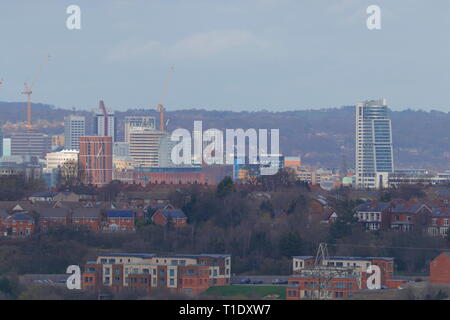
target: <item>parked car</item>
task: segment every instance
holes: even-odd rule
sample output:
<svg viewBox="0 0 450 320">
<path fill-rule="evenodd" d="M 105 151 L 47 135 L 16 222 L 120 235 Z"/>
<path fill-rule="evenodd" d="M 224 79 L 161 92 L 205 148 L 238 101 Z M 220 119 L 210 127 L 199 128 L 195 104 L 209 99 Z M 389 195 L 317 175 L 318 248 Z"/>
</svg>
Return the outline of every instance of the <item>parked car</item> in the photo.
<svg viewBox="0 0 450 320">
<path fill-rule="evenodd" d="M 240 280 L 240 284 L 251 284 L 251 279 L 247 278 L 244 278 Z"/>
<path fill-rule="evenodd" d="M 254 280 L 253 279 L 252 284 L 263 284 L 264 283 L 263 280 Z"/>
<path fill-rule="evenodd" d="M 277 285 L 281 285 L 288 284 L 288 281 L 287 280 L 275 279 L 272 282 L 272 284 Z"/>
</svg>

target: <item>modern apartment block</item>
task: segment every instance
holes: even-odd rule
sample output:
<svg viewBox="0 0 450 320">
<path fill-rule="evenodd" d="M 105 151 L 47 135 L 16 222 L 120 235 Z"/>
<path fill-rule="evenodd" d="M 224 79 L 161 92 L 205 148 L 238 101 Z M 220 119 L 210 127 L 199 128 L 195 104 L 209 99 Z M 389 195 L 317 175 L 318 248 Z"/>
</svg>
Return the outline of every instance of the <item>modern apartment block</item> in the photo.
<svg viewBox="0 0 450 320">
<path fill-rule="evenodd" d="M 80 137 L 79 165 L 82 176 L 83 184 L 91 184 L 95 186 L 102 186 L 112 182 L 112 137 L 108 136 L 84 136 L 86 137 Z"/>
<path fill-rule="evenodd" d="M 79 138 L 86 135 L 86 121 L 84 116 L 70 115 L 64 118 L 64 141 L 66 149 L 75 150 L 79 150 L 79 144 L 80 146 Z"/>
<path fill-rule="evenodd" d="M 320 268 L 315 265 L 316 257 L 310 256 L 297 256 L 293 258 L 293 274 L 288 280 L 288 286 L 286 290 L 287 300 L 316 299 L 341 299 L 350 297 L 357 291 L 368 288 L 367 281 L 369 277 L 368 269 L 371 265 L 380 267 L 381 288 L 397 288 L 405 282 L 401 280 L 394 279 L 394 258 L 388 257 L 330 257 L 321 261 Z"/>
<path fill-rule="evenodd" d="M 160 143 L 162 138 L 167 136 L 168 133 L 150 129 L 146 128 L 140 129 L 135 129 L 130 132 L 129 137 L 129 154 L 131 158 L 136 162 L 136 166 L 147 167 L 158 167 L 159 163 L 159 157 Z"/>
<path fill-rule="evenodd" d="M 145 116 L 127 116 L 126 118 L 125 116 L 124 132 L 124 136 L 125 142 L 129 142 L 129 137 L 131 132 L 136 129 L 144 129 L 155 130 L 156 126 L 155 124 L 156 122 L 155 117 Z"/>
<path fill-rule="evenodd" d="M 105 126 L 107 126 L 107 132 L 106 136 L 108 136 L 112 137 L 113 141 L 113 142 L 117 141 L 117 123 L 116 118 L 114 114 L 114 112 L 108 112 L 108 117 L 106 123 L 104 114 L 100 111 L 96 114 L 94 122 L 94 133 L 98 136 L 105 136 Z"/>
<path fill-rule="evenodd" d="M 51 137 L 45 134 L 31 131 L 26 132 L 14 133 L 11 138 L 11 156 L 33 156 L 37 157 L 44 158 L 47 153 L 51 152 Z"/>
<path fill-rule="evenodd" d="M 197 295 L 212 286 L 222 286 L 230 284 L 231 270 L 231 256 L 218 254 L 180 255 L 167 255 L 119 253 L 115 254 L 106 254 L 98 256 L 96 261 L 88 262 L 85 267 L 82 279 L 82 289 L 98 290 L 104 287 L 108 287 L 115 291 L 119 291 L 124 288 L 133 289 L 141 289 L 149 291 L 159 288 L 188 295 Z"/>
<path fill-rule="evenodd" d="M 358 188 L 380 188 L 387 187 L 388 174 L 394 171 L 393 156 L 391 121 L 387 116 L 388 109 L 386 99 L 381 100 L 376 100 L 361 102 L 356 105 L 356 184 Z"/>
</svg>

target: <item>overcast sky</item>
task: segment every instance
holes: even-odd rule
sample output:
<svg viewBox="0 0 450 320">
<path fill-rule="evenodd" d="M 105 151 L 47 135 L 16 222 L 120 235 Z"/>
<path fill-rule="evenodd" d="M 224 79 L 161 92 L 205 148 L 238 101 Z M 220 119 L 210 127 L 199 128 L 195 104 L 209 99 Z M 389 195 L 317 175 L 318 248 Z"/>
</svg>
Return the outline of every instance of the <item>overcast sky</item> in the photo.
<svg viewBox="0 0 450 320">
<path fill-rule="evenodd" d="M 33 100 L 66 108 L 92 109 L 103 98 L 109 108 L 117 110 L 139 107 L 152 107 L 160 102 L 170 67 L 174 65 L 173 83 L 165 102 L 167 109 L 196 108 L 231 110 L 292 110 L 350 105 L 363 99 L 385 97 L 394 109 L 417 109 L 450 111 L 450 1 L 446 0 L 218 0 L 27 0 L 0 0 L 0 77 L 6 82 L 0 90 L 0 101 L 23 101 L 22 89 L 24 81 L 32 79 L 44 57 L 50 53 L 51 59 L 34 89 Z M 66 7 L 77 3 L 81 8 L 82 30 L 71 31 L 66 28 Z M 378 4 L 382 10 L 382 30 L 370 31 L 366 28 L 367 6 Z"/>
</svg>

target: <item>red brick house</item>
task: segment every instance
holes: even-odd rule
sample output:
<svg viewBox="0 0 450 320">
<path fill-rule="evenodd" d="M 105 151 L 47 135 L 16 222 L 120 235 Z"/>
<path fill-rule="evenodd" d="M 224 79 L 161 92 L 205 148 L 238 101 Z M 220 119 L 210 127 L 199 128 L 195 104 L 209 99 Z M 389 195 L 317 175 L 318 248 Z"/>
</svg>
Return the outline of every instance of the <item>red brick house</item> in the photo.
<svg viewBox="0 0 450 320">
<path fill-rule="evenodd" d="M 428 227 L 427 231 L 429 235 L 436 236 L 443 236 L 443 237 L 447 236 L 450 224 L 450 208 L 446 207 L 440 207 L 438 208 L 433 208 L 432 214 L 430 216 L 428 222 Z"/>
<path fill-rule="evenodd" d="M 450 252 L 444 252 L 431 261 L 430 266 L 430 276 L 429 280 L 431 284 L 437 284 L 450 285 Z"/>
<path fill-rule="evenodd" d="M 153 215 L 151 219 L 154 224 L 164 226 L 168 224 L 172 225 L 176 227 L 183 227 L 187 225 L 187 217 L 181 209 L 175 209 L 167 206 L 163 209 L 158 209 Z"/>
<path fill-rule="evenodd" d="M 6 230 L 6 220 L 8 216 L 8 215 L 6 211 L 2 209 L 0 209 L 0 236 L 3 236 L 5 234 Z"/>
<path fill-rule="evenodd" d="M 102 219 L 101 210 L 96 208 L 77 208 L 73 210 L 72 218 L 72 222 L 74 226 L 84 226 L 88 228 L 93 232 L 97 232 L 101 230 L 101 225 Z"/>
<path fill-rule="evenodd" d="M 47 231 L 50 227 L 55 226 L 65 226 L 69 224 L 70 214 L 70 210 L 65 208 L 40 208 L 35 210 L 39 217 L 39 229 L 42 231 Z"/>
<path fill-rule="evenodd" d="M 5 221 L 6 236 L 23 237 L 28 236 L 34 232 L 35 226 L 34 219 L 28 215 L 23 213 L 16 213 L 7 217 Z"/>
<path fill-rule="evenodd" d="M 106 212 L 106 220 L 104 228 L 105 231 L 115 232 L 116 231 L 135 231 L 135 215 L 134 211 L 130 210 L 110 210 Z"/>
<path fill-rule="evenodd" d="M 391 229 L 399 231 L 407 232 L 408 231 L 419 230 L 426 227 L 429 217 L 432 213 L 432 209 L 427 205 L 423 203 L 417 203 L 405 202 L 400 202 L 394 203 L 392 208 L 390 212 L 390 225 Z"/>
</svg>

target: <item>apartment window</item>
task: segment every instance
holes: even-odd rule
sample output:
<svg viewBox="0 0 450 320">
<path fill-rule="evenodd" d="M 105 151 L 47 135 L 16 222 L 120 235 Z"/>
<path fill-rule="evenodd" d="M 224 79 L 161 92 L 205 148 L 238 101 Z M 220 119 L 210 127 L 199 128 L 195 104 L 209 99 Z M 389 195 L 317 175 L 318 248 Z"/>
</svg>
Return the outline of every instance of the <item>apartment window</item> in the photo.
<svg viewBox="0 0 450 320">
<path fill-rule="evenodd" d="M 449 224 L 449 220 L 448 219 L 444 219 L 444 226 L 448 226 Z"/>
<path fill-rule="evenodd" d="M 172 277 L 170 280 L 170 286 L 174 286 L 175 285 L 174 280 Z"/>
</svg>

